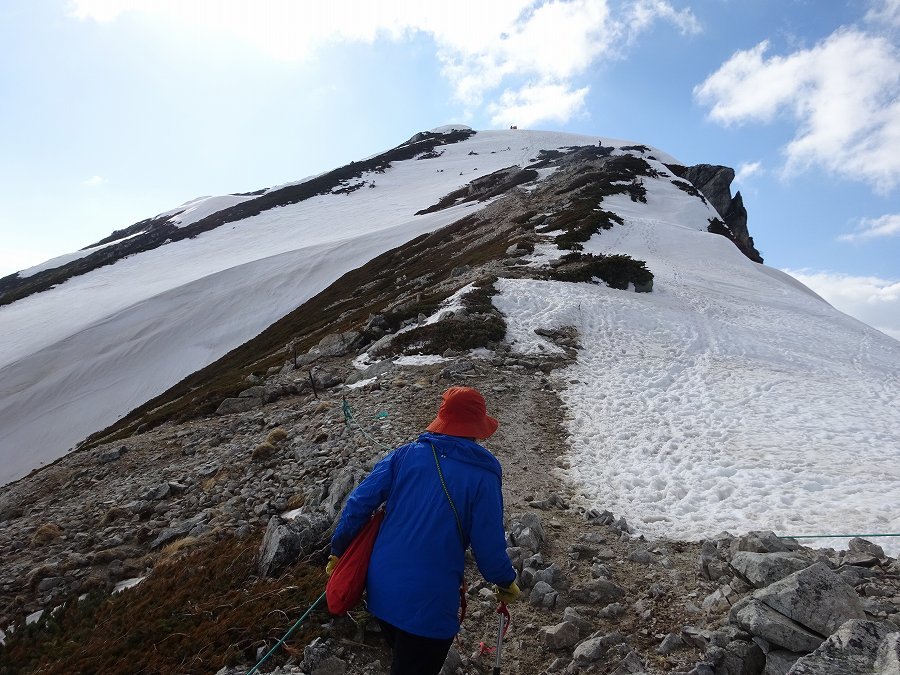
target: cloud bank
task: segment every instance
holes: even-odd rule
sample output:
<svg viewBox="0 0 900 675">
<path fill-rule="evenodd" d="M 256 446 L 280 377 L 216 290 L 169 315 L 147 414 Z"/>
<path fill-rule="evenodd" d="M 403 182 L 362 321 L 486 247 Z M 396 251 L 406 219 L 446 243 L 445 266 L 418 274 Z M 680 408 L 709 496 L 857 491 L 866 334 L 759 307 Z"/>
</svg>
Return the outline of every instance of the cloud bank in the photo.
<svg viewBox="0 0 900 675">
<path fill-rule="evenodd" d="M 900 214 L 888 214 L 877 218 L 866 218 L 861 220 L 856 232 L 841 235 L 837 237 L 838 241 L 854 242 L 889 237 L 900 236 Z"/>
<path fill-rule="evenodd" d="M 804 270 L 790 270 L 783 270 L 800 281 L 821 296 L 835 308 L 867 324 L 900 341 L 900 280 L 888 280 L 870 276 L 855 276 L 839 273 Z"/>
<path fill-rule="evenodd" d="M 634 0 L 615 10 L 609 0 L 461 0 L 449 8 L 448 4 L 421 0 L 333 0 L 327 4 L 284 0 L 231 0 L 69 0 L 69 14 L 77 19 L 109 23 L 128 13 L 152 15 L 205 32 L 243 41 L 278 60 L 301 62 L 310 59 L 324 45 L 345 42 L 371 43 L 380 39 L 400 41 L 419 33 L 431 37 L 443 72 L 459 102 L 469 108 L 486 106 L 495 123 L 529 125 L 546 120 L 564 122 L 584 112 L 588 88 L 577 80 L 597 61 L 619 59 L 623 50 L 658 22 L 668 22 L 685 34 L 699 32 L 700 26 L 690 10 L 676 10 L 668 0 Z"/>
<path fill-rule="evenodd" d="M 790 174 L 816 166 L 851 179 L 867 182 L 878 192 L 888 193 L 900 183 L 900 58 L 897 46 L 889 36 L 852 27 L 839 29 L 814 46 L 785 55 L 768 55 L 770 44 L 766 40 L 749 49 L 737 52 L 716 71 L 694 89 L 696 100 L 710 108 L 709 118 L 724 125 L 754 122 L 770 123 L 777 119 L 789 119 L 795 126 L 794 137 L 783 150 L 786 157 L 785 172 Z M 897 15 L 897 1 L 878 6 L 888 17 Z"/>
</svg>

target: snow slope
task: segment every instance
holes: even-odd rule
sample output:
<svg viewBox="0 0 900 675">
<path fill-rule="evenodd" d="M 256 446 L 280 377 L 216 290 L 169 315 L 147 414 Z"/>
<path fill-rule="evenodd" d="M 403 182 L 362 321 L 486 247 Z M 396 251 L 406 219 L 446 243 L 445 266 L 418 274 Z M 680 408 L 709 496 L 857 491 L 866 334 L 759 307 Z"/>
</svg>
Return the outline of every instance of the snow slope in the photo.
<svg viewBox="0 0 900 675">
<path fill-rule="evenodd" d="M 725 238 L 704 232 L 712 212 L 698 199 L 688 199 L 665 179 L 644 180 L 649 203 L 632 203 L 625 195 L 605 199 L 602 207 L 625 217 L 625 224 L 599 234 L 584 246 L 587 252 L 627 254 L 645 261 L 655 276 L 653 293 L 640 294 L 584 283 L 502 280 L 495 304 L 508 316 L 508 336 L 520 352 L 531 353 L 558 349 L 533 333 L 534 328 L 576 326 L 582 346 L 576 363 L 561 373 L 571 447 L 570 477 L 592 505 L 624 517 L 635 530 L 653 535 L 697 539 L 729 529 L 734 535 L 759 528 L 793 535 L 900 533 L 900 343 L 837 311 L 796 280 L 777 270 L 750 262 Z M 895 555 L 900 553 L 900 537 L 876 540 Z M 808 541 L 819 546 L 846 547 L 846 538 Z M 559 254 L 549 248 L 535 253 L 538 258 Z"/>
<path fill-rule="evenodd" d="M 346 194 L 325 195 L 280 208 L 118 261 L 11 304 L 0 308 L 0 485 L 20 477 L 37 466 L 56 459 L 84 437 L 108 425 L 134 408 L 252 337 L 342 276 L 375 256 L 421 234 L 444 226 L 481 206 L 470 204 L 423 216 L 413 215 L 471 180 L 504 167 L 527 164 L 543 149 L 596 144 L 598 138 L 556 133 L 505 130 L 480 132 L 463 142 L 439 147 L 440 158 L 395 162 L 388 171 L 360 179 L 375 185 Z M 186 220 L 235 203 L 236 196 L 202 199 L 172 210 Z M 627 143 L 603 138 L 604 145 Z"/>
</svg>

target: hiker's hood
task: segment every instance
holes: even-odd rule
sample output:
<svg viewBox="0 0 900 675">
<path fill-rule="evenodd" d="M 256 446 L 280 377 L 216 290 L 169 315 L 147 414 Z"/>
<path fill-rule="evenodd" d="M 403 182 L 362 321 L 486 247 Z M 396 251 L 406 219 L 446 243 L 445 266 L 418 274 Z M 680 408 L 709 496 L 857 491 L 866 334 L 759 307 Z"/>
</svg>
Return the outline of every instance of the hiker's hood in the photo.
<svg viewBox="0 0 900 675">
<path fill-rule="evenodd" d="M 418 437 L 418 441 L 425 444 L 433 444 L 441 457 L 446 457 L 450 459 L 475 466 L 494 473 L 498 478 L 502 478 L 502 469 L 500 463 L 492 453 L 482 446 L 475 442 L 461 437 L 447 435 L 430 432 L 424 432 Z"/>
</svg>

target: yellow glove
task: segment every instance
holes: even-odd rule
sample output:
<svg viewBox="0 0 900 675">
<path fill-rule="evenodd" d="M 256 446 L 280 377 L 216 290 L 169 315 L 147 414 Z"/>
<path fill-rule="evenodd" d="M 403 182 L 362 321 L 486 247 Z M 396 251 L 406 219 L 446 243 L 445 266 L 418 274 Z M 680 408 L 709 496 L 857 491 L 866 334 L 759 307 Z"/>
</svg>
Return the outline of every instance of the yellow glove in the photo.
<svg viewBox="0 0 900 675">
<path fill-rule="evenodd" d="M 330 577 L 334 570 L 339 560 L 338 556 L 330 555 L 325 568 L 326 574 Z"/>
<path fill-rule="evenodd" d="M 495 591 L 498 602 L 511 603 L 517 599 L 521 593 L 521 591 L 515 581 L 505 588 L 499 586 L 495 586 Z"/>
</svg>

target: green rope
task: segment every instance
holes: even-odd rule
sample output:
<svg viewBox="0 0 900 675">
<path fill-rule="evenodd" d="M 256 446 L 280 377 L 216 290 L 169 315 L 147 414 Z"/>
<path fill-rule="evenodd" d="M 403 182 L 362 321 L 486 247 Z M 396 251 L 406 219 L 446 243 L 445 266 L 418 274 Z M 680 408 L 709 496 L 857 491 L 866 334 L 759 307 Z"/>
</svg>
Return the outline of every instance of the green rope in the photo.
<svg viewBox="0 0 900 675">
<path fill-rule="evenodd" d="M 307 617 L 326 596 L 324 591 L 304 614 L 297 621 L 287 632 L 263 657 L 246 675 L 251 675 L 276 651 L 278 647 L 282 645 L 290 635 Z"/>
<path fill-rule="evenodd" d="M 900 533 L 891 533 L 883 534 L 879 533 L 877 534 L 835 534 L 813 535 L 775 535 L 780 538 L 801 539 L 835 538 L 859 538 L 882 537 L 900 537 Z"/>
<path fill-rule="evenodd" d="M 350 405 L 346 398 L 343 398 L 342 408 L 345 419 L 345 423 L 352 433 L 354 425 L 360 433 L 377 447 L 384 450 L 392 450 L 394 446 L 389 446 L 382 443 L 369 434 L 359 423 L 356 419 L 353 413 Z"/>
</svg>

